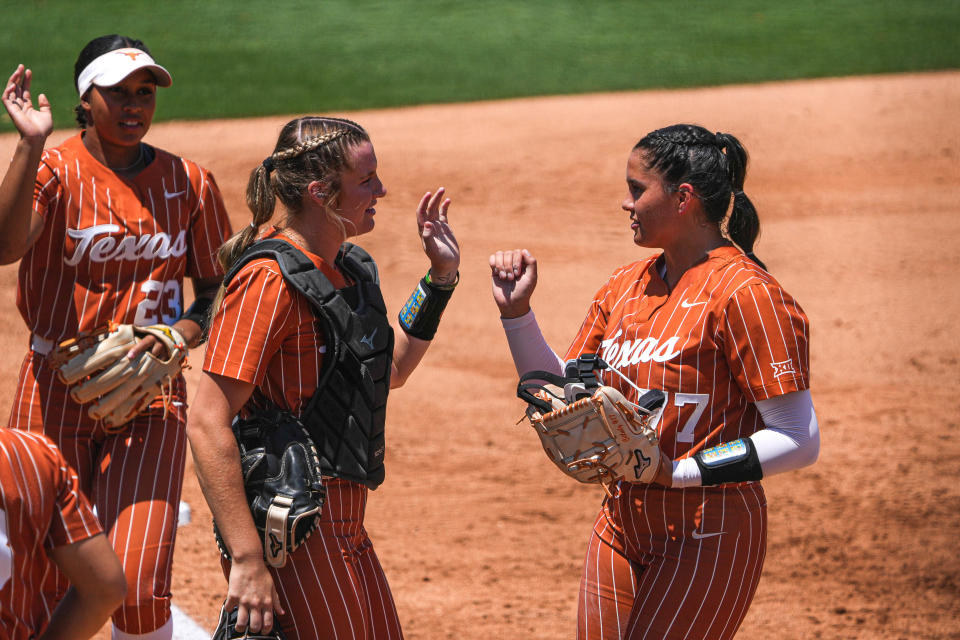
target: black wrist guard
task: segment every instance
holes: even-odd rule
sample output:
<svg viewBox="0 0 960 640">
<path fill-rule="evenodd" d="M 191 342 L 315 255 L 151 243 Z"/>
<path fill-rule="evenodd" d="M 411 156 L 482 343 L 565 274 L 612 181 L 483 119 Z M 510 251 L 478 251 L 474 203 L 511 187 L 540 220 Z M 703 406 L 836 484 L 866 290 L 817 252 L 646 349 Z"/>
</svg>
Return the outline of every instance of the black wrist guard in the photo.
<svg viewBox="0 0 960 640">
<path fill-rule="evenodd" d="M 752 440 L 748 437 L 740 439 L 703 450 L 692 456 L 700 469 L 703 486 L 761 480 L 763 476 L 757 452 Z"/>
<path fill-rule="evenodd" d="M 201 329 L 201 334 L 197 345 L 202 344 L 206 341 L 210 322 L 210 311 L 213 301 L 211 298 L 196 298 L 187 311 L 179 318 L 192 321 L 199 325 Z"/>
<path fill-rule="evenodd" d="M 429 272 L 422 278 L 401 310 L 398 317 L 400 325 L 407 334 L 413 337 L 424 340 L 432 340 L 435 334 L 444 310 L 459 280 L 459 273 L 454 284 L 445 286 L 432 283 Z"/>
</svg>

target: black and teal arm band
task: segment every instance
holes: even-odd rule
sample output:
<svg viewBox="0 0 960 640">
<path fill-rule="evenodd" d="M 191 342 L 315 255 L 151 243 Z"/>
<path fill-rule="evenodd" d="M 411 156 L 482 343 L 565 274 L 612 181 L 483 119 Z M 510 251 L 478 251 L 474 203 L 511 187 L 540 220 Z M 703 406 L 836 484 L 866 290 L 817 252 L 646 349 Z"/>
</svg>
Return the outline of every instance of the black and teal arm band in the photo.
<svg viewBox="0 0 960 640">
<path fill-rule="evenodd" d="M 432 282 L 429 272 L 422 278 L 401 310 L 398 317 L 401 328 L 410 336 L 424 340 L 432 340 L 438 327 L 441 317 L 454 289 L 459 281 L 459 273 L 453 285 L 439 285 Z"/>
<path fill-rule="evenodd" d="M 705 486 L 761 480 L 763 475 L 756 448 L 750 438 L 743 438 L 706 449 L 697 453 L 693 457 L 700 470 L 702 480 L 701 484 Z"/>
<path fill-rule="evenodd" d="M 180 318 L 192 321 L 199 325 L 201 329 L 201 334 L 197 345 L 206 342 L 210 321 L 210 312 L 213 301 L 211 298 L 202 297 L 194 300 L 192 304 Z"/>
</svg>

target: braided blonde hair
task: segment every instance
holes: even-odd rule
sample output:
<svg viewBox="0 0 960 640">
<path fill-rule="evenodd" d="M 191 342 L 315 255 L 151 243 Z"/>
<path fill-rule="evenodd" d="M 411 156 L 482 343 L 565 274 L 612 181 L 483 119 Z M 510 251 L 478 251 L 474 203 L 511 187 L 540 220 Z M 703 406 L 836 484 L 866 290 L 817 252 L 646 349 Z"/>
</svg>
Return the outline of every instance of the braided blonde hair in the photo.
<svg viewBox="0 0 960 640">
<path fill-rule="evenodd" d="M 292 120 L 282 128 L 273 152 L 251 172 L 246 192 L 246 203 L 252 214 L 252 222 L 227 240 L 218 251 L 217 258 L 226 273 L 258 236 L 260 227 L 272 219 L 278 198 L 292 217 L 301 213 L 305 191 L 311 182 L 320 181 L 326 185 L 325 198 L 327 203 L 336 203 L 339 197 L 342 172 L 349 168 L 349 152 L 356 146 L 370 140 L 366 131 L 357 123 L 341 118 L 310 116 Z M 328 204 L 325 213 L 340 231 L 342 237 L 346 237 L 346 221 Z M 212 315 L 221 305 L 225 290 L 222 285 L 211 308 Z"/>
<path fill-rule="evenodd" d="M 326 185 L 325 197 L 328 203 L 336 203 L 339 195 L 341 173 L 349 167 L 349 153 L 352 148 L 370 139 L 368 133 L 357 123 L 341 118 L 310 116 L 289 121 L 282 129 L 273 152 L 251 172 L 246 192 L 246 202 L 253 215 L 252 223 L 226 241 L 218 253 L 218 259 L 225 271 L 229 270 L 243 252 L 255 241 L 260 227 L 271 220 L 278 198 L 290 215 L 297 215 L 301 212 L 304 194 L 310 182 L 319 181 Z M 342 235 L 346 236 L 345 220 L 328 205 L 325 213 L 340 230 Z"/>
</svg>

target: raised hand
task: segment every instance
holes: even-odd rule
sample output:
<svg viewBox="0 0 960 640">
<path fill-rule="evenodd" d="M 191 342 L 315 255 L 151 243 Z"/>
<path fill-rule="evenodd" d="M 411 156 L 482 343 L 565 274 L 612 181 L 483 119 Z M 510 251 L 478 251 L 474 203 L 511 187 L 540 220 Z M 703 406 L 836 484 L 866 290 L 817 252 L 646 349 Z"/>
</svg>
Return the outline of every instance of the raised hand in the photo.
<svg viewBox="0 0 960 640">
<path fill-rule="evenodd" d="M 49 136 L 53 129 L 53 121 L 49 102 L 44 94 L 40 94 L 38 98 L 38 108 L 34 108 L 30 91 L 32 72 L 20 64 L 10 77 L 2 95 L 2 103 L 22 138 L 44 140 Z"/>
<path fill-rule="evenodd" d="M 530 311 L 530 300 L 537 283 L 537 261 L 526 249 L 516 249 L 514 250 L 498 251 L 489 258 L 492 275 L 493 296 L 503 318 L 512 318 L 521 316 Z"/>
<path fill-rule="evenodd" d="M 451 284 L 455 282 L 460 262 L 460 250 L 455 236 L 449 225 L 447 213 L 451 202 L 449 198 L 443 199 L 445 189 L 441 187 L 434 193 L 428 192 L 424 194 L 417 209 L 417 222 L 421 241 L 424 251 L 431 263 L 431 279 L 438 284 Z"/>
</svg>

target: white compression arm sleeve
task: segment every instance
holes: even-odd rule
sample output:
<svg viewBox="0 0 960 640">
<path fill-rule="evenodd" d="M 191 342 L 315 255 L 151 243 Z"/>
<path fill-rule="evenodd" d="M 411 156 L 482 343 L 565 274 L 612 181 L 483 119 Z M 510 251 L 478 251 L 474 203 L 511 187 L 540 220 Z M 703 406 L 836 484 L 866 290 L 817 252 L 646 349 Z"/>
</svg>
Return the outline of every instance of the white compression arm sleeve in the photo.
<svg viewBox="0 0 960 640">
<path fill-rule="evenodd" d="M 532 310 L 526 314 L 516 318 L 500 318 L 514 362 L 517 372 L 521 376 L 529 371 L 540 370 L 562 375 L 564 363 L 550 347 L 546 342 L 538 325 L 534 314 Z"/>
<path fill-rule="evenodd" d="M 818 424 L 809 389 L 770 398 L 756 403 L 766 427 L 750 436 L 755 447 L 764 477 L 801 468 L 815 462 L 819 453 L 820 438 Z M 700 486 L 701 482 L 699 467 L 692 457 L 674 462 L 673 477 L 673 488 Z"/>
</svg>

